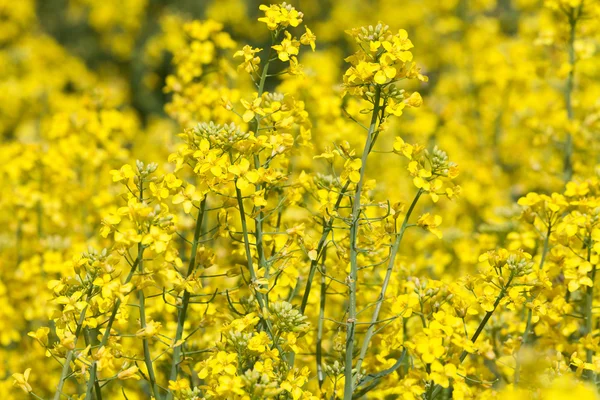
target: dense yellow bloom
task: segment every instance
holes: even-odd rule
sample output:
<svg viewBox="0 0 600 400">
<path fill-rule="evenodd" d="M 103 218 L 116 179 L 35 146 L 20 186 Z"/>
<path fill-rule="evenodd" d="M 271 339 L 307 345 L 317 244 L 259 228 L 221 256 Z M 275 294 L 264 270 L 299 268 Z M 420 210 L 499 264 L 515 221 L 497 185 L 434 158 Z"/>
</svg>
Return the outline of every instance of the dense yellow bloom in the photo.
<svg viewBox="0 0 600 400">
<path fill-rule="evenodd" d="M 255 5 L 245 0 L 167 1 L 130 0 L 0 1 L 0 288 L 0 393 L 4 398 L 173 400 L 334 399 L 596 399 L 600 361 L 598 267 L 600 263 L 600 69 L 600 5 L 594 0 L 449 1 L 420 0 L 364 2 L 303 0 L 297 9 L 289 3 Z"/>
</svg>

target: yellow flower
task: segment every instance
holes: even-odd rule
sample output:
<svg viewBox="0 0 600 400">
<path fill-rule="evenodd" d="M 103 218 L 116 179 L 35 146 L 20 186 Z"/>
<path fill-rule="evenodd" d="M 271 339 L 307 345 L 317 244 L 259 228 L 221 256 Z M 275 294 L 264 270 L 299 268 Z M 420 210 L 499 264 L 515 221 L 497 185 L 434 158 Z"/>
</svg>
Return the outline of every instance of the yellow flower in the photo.
<svg viewBox="0 0 600 400">
<path fill-rule="evenodd" d="M 255 114 L 261 115 L 265 115 L 264 111 L 260 107 L 263 98 L 259 97 L 257 93 L 255 93 L 252 102 L 248 102 L 247 100 L 243 99 L 240 100 L 242 104 L 246 109 L 243 115 L 244 122 L 248 122 L 255 118 Z"/>
<path fill-rule="evenodd" d="M 117 374 L 117 378 L 121 380 L 125 380 L 129 379 L 140 380 L 141 378 L 138 373 L 139 370 L 137 366 L 133 366 L 121 371 Z"/>
<path fill-rule="evenodd" d="M 23 374 L 18 373 L 14 373 L 12 376 L 14 380 L 13 382 L 13 386 L 17 386 L 21 388 L 24 392 L 29 393 L 33 390 L 31 386 L 28 381 L 30 376 L 31 368 L 27 368 L 24 372 Z"/>
<path fill-rule="evenodd" d="M 169 380 L 169 382 L 168 389 L 175 392 L 179 392 L 190 388 L 190 384 L 188 380 L 186 379 L 179 379 L 176 381 Z"/>
<path fill-rule="evenodd" d="M 406 104 L 412 107 L 420 107 L 423 103 L 423 101 L 421 95 L 417 92 L 413 92 L 405 101 Z"/>
<path fill-rule="evenodd" d="M 260 332 L 251 338 L 248 343 L 248 349 L 260 353 L 266 351 L 271 342 L 269 337 L 266 332 Z"/>
<path fill-rule="evenodd" d="M 289 371 L 285 381 L 281 383 L 280 387 L 285 390 L 291 394 L 293 399 L 297 400 L 301 398 L 303 394 L 302 386 L 308 381 L 308 377 L 310 373 L 309 367 L 304 367 L 300 372 L 296 369 Z"/>
<path fill-rule="evenodd" d="M 442 238 L 442 232 L 438 228 L 442 221 L 442 217 L 438 215 L 432 215 L 429 213 L 425 213 L 418 218 L 417 225 L 418 225 L 434 234 L 434 235 L 440 239 Z"/>
<path fill-rule="evenodd" d="M 301 36 L 300 41 L 303 45 L 310 45 L 310 46 L 313 52 L 315 49 L 315 45 L 316 37 L 310 29 L 306 26 L 305 27 L 306 32 Z"/>
<path fill-rule="evenodd" d="M 28 335 L 29 336 L 39 341 L 43 346 L 47 346 L 48 342 L 48 336 L 51 330 L 47 327 L 40 327 L 42 328 L 38 328 L 35 332 L 29 332 Z"/>
<path fill-rule="evenodd" d="M 457 368 L 454 364 L 448 363 L 443 365 L 442 363 L 436 360 L 431 364 L 430 369 L 431 370 L 430 377 L 432 380 L 444 388 L 448 388 L 450 384 L 450 379 L 453 379 L 457 377 Z"/>
<path fill-rule="evenodd" d="M 441 357 L 446 353 L 446 347 L 443 345 L 443 341 L 441 337 L 430 337 L 423 335 L 416 338 L 415 343 L 415 349 L 425 363 L 430 364 Z"/>
<path fill-rule="evenodd" d="M 237 51 L 234 55 L 234 57 L 244 57 L 244 61 L 239 65 L 239 68 L 244 70 L 249 73 L 252 73 L 256 71 L 260 62 L 260 58 L 255 54 L 263 50 L 260 48 L 253 48 L 249 45 L 245 45 L 242 50 Z"/>
<path fill-rule="evenodd" d="M 153 321 L 151 320 L 146 322 L 146 327 L 141 329 L 136 332 L 136 337 L 144 338 L 147 339 L 152 338 L 159 334 L 159 332 L 162 326 L 163 325 L 159 322 Z"/>
<path fill-rule="evenodd" d="M 300 44 L 296 39 L 292 39 L 290 32 L 285 31 L 285 37 L 279 45 L 273 45 L 272 48 L 277 51 L 279 59 L 284 62 L 289 61 L 291 56 L 297 56 L 299 52 L 299 48 Z"/>
<path fill-rule="evenodd" d="M 127 180 L 134 177 L 135 176 L 135 172 L 134 172 L 132 167 L 128 164 L 122 166 L 119 170 L 111 170 L 110 173 L 114 182 L 118 182 L 123 180 Z"/>
<path fill-rule="evenodd" d="M 202 195 L 196 192 L 196 188 L 194 185 L 188 184 L 183 192 L 177 193 L 172 199 L 172 204 L 179 204 L 183 203 L 184 213 L 189 214 L 190 213 L 194 204 L 202 200 Z"/>
<path fill-rule="evenodd" d="M 240 190 L 244 190 L 251 184 L 257 183 L 260 177 L 259 173 L 256 170 L 250 169 L 250 162 L 246 158 L 242 158 L 238 163 L 230 166 L 228 170 L 237 177 L 236 185 Z"/>
<path fill-rule="evenodd" d="M 302 22 L 303 14 L 290 5 L 283 2 L 280 6 L 274 4 L 269 6 L 260 4 L 259 9 L 265 13 L 265 17 L 258 18 L 259 22 L 264 22 L 267 26 L 269 30 L 275 30 L 281 27 L 291 26 L 296 27 Z"/>
<path fill-rule="evenodd" d="M 394 152 L 402 154 L 407 158 L 410 160 L 412 159 L 413 147 L 412 145 L 405 143 L 403 139 L 399 136 L 395 138 L 395 143 L 394 141 L 393 148 Z"/>
</svg>

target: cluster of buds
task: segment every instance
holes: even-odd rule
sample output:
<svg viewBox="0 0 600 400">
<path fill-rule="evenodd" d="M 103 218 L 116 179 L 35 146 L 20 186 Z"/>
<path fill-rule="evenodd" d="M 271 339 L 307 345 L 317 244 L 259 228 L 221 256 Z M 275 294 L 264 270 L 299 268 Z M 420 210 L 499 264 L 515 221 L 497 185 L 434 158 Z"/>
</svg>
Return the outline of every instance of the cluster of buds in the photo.
<svg viewBox="0 0 600 400">
<path fill-rule="evenodd" d="M 432 151 L 425 150 L 430 162 L 431 166 L 431 170 L 432 174 L 454 178 L 458 173 L 457 164 L 449 160 L 447 153 L 435 146 Z"/>
<path fill-rule="evenodd" d="M 233 123 L 221 125 L 211 121 L 208 123 L 204 122 L 200 123 L 193 128 L 193 133 L 199 137 L 207 139 L 210 143 L 216 147 L 225 148 L 231 148 L 233 145 L 249 138 L 250 134 L 241 130 L 238 126 Z"/>
<path fill-rule="evenodd" d="M 308 330 L 309 324 L 307 321 L 307 317 L 303 315 L 289 303 L 285 301 L 280 301 L 273 303 L 268 311 L 268 319 L 272 322 L 274 330 L 280 333 L 287 332 L 302 332 Z"/>
<path fill-rule="evenodd" d="M 271 378 L 268 373 L 264 369 L 264 363 L 260 362 L 255 364 L 254 368 L 251 370 L 247 370 L 242 377 L 243 382 L 247 392 L 252 394 L 254 398 L 274 398 L 284 391 L 279 387 L 280 383 L 276 380 Z"/>
<path fill-rule="evenodd" d="M 82 253 L 81 257 L 75 262 L 75 272 L 80 273 L 82 268 L 86 270 L 91 276 L 96 276 L 100 273 L 111 273 L 116 269 L 114 268 L 119 262 L 119 258 L 116 257 L 105 248 L 99 251 L 91 247 L 89 247 L 87 252 Z"/>
</svg>

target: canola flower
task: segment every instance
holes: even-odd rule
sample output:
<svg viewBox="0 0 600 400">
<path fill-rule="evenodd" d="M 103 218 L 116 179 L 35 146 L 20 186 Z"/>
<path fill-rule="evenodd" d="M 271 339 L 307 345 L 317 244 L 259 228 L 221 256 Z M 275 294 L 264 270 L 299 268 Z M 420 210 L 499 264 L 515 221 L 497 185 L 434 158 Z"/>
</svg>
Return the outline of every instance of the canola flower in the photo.
<svg viewBox="0 0 600 400">
<path fill-rule="evenodd" d="M 98 53 L 90 55 L 65 39 L 47 17 L 48 3 L 0 1 L 0 137 L 0 180 L 2 187 L 0 225 L 0 393 L 7 399 L 142 399 L 173 400 L 224 399 L 538 399 L 597 398 L 600 367 L 596 273 L 600 253 L 599 76 L 600 4 L 593 0 L 449 1 L 313 2 L 256 5 L 240 0 L 212 1 L 202 6 L 203 20 L 187 16 L 185 2 L 164 6 L 168 2 L 70 0 L 64 14 L 73 26 L 84 26 Z"/>
</svg>

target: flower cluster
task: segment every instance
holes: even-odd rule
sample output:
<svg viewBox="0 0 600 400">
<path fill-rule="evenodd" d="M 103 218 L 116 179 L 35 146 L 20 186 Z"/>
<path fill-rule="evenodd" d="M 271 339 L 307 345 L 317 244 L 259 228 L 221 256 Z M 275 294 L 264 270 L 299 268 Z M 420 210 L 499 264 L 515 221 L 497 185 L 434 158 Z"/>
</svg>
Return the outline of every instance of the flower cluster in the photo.
<svg viewBox="0 0 600 400">
<path fill-rule="evenodd" d="M 7 399 L 125 399 L 140 400 L 260 399 L 297 400 L 382 398 L 405 399 L 597 399 L 600 358 L 597 270 L 600 259 L 600 142 L 599 5 L 593 0 L 442 2 L 430 0 L 355 2 L 304 0 L 295 7 L 287 3 L 252 6 L 245 0 L 180 1 L 0 0 L 0 231 L 0 395 Z"/>
</svg>

